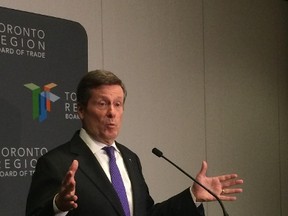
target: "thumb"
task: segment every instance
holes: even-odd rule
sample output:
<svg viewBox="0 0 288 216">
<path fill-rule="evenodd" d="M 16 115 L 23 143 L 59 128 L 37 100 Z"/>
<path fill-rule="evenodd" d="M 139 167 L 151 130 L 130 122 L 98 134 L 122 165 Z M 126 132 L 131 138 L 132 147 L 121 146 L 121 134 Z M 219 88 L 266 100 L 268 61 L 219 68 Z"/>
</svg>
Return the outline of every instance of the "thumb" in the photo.
<svg viewBox="0 0 288 216">
<path fill-rule="evenodd" d="M 74 176 L 78 168 L 79 164 L 77 160 L 73 160 L 73 161 L 70 167 L 69 166 L 69 171 L 71 171 L 72 175 L 73 176 Z"/>
<path fill-rule="evenodd" d="M 206 161 L 202 161 L 202 164 L 201 169 L 198 174 L 198 176 L 206 176 L 207 171 L 208 169 L 208 165 Z"/>
</svg>

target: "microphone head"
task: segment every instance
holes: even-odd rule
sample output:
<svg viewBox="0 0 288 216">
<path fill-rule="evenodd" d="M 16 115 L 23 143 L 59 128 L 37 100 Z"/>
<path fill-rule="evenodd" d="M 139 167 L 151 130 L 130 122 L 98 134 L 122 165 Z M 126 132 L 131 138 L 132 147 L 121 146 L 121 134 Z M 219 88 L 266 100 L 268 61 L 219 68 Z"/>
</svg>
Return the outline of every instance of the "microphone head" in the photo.
<svg viewBox="0 0 288 216">
<path fill-rule="evenodd" d="M 163 156 L 163 154 L 159 149 L 155 148 L 153 148 L 152 150 L 152 154 L 153 152 L 156 156 L 161 157 Z"/>
</svg>

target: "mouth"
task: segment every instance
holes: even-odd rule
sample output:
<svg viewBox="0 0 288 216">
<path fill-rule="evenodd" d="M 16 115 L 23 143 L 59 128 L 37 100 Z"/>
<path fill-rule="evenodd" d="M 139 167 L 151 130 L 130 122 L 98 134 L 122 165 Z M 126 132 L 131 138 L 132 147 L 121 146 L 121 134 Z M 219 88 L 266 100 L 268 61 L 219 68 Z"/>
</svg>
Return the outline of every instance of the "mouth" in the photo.
<svg viewBox="0 0 288 216">
<path fill-rule="evenodd" d="M 116 127 L 117 125 L 114 123 L 107 123 L 106 126 L 107 128 L 111 128 L 111 129 Z"/>
</svg>

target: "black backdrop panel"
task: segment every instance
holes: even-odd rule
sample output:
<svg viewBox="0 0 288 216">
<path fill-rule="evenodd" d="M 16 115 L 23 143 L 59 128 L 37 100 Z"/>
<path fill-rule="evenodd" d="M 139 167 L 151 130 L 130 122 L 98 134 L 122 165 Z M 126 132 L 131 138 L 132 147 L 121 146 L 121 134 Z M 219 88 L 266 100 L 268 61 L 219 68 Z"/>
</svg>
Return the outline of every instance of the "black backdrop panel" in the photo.
<svg viewBox="0 0 288 216">
<path fill-rule="evenodd" d="M 52 148 L 70 139 L 74 131 L 80 127 L 80 122 L 76 113 L 76 99 L 75 92 L 78 81 L 87 71 L 87 34 L 80 24 L 72 21 L 0 7 L 0 72 L 1 76 L 0 83 L 1 88 L 0 95 L 0 117 L 1 121 L 0 128 L 0 198 L 1 202 L 0 215 L 7 216 L 25 216 L 26 199 L 32 175 L 38 158 Z"/>
</svg>

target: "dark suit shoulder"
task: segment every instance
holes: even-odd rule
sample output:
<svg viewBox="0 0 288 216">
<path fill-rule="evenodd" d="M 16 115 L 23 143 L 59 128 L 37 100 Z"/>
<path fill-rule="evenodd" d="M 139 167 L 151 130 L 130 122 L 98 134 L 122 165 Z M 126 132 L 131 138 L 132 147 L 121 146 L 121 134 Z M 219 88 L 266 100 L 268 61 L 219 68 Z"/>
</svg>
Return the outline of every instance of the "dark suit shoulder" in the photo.
<svg viewBox="0 0 288 216">
<path fill-rule="evenodd" d="M 48 151 L 44 156 L 45 157 L 50 157 L 54 155 L 62 154 L 66 152 L 70 154 L 71 152 L 75 153 L 78 151 L 75 149 L 79 149 L 84 148 L 88 149 L 88 148 L 85 144 L 83 140 L 81 139 L 79 135 L 79 131 L 76 131 L 71 139 L 65 143 L 58 146 Z"/>
<path fill-rule="evenodd" d="M 45 154 L 39 158 L 37 164 L 41 164 L 43 163 L 53 165 L 57 167 L 62 167 L 66 170 L 77 156 L 79 152 L 84 151 L 89 152 L 90 150 L 80 137 L 78 132 L 76 132 L 72 138 L 72 139 L 63 144 L 60 145 L 50 150 Z"/>
<path fill-rule="evenodd" d="M 130 149 L 124 145 L 117 142 L 116 141 L 116 145 L 122 154 L 124 158 L 126 157 L 133 158 L 140 162 L 140 160 L 137 154 Z"/>
</svg>

